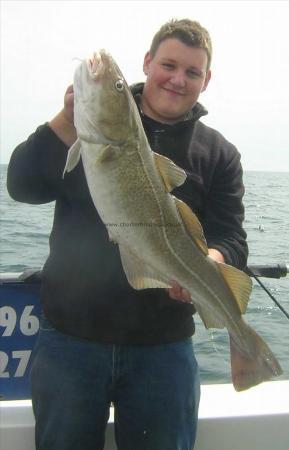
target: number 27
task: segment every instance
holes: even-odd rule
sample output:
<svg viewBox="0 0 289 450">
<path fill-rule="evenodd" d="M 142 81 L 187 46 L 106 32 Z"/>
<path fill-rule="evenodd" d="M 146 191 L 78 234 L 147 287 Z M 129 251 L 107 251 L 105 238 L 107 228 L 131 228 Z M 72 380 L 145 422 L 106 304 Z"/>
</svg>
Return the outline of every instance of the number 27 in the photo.
<svg viewBox="0 0 289 450">
<path fill-rule="evenodd" d="M 19 363 L 15 372 L 14 377 L 22 377 L 25 373 L 29 360 L 31 354 L 31 350 L 20 350 L 16 351 L 12 351 L 12 358 L 15 359 L 19 359 Z M 9 378 L 10 376 L 9 372 L 6 370 L 9 362 L 9 358 L 7 354 L 4 352 L 0 351 L 0 378 Z"/>
</svg>

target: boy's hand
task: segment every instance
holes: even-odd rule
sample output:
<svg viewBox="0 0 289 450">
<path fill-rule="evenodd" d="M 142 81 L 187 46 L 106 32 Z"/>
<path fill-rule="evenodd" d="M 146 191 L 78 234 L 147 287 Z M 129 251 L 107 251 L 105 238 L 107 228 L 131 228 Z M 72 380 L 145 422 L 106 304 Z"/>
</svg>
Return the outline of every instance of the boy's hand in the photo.
<svg viewBox="0 0 289 450">
<path fill-rule="evenodd" d="M 49 126 L 60 139 L 69 147 L 76 141 L 77 137 L 76 130 L 74 126 L 74 100 L 73 87 L 72 85 L 67 88 L 64 97 L 64 106 L 62 110 L 49 122 Z"/>
</svg>

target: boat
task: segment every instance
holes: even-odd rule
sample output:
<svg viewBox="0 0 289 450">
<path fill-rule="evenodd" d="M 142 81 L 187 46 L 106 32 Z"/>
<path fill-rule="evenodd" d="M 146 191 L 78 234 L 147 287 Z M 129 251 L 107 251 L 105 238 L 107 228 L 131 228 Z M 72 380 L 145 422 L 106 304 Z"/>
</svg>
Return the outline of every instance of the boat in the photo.
<svg viewBox="0 0 289 450">
<path fill-rule="evenodd" d="M 0 361 L 0 442 L 1 450 L 35 450 L 34 439 L 34 419 L 31 402 L 28 376 L 30 365 L 30 357 L 38 332 L 41 309 L 39 298 L 41 283 L 41 269 L 16 273 L 0 273 L 0 330 L 1 338 Z M 289 379 L 263 383 L 247 391 L 236 393 L 231 383 L 202 385 L 197 438 L 194 450 L 287 450 L 289 442 Z M 271 266 L 248 266 L 247 273 L 251 276 L 257 277 L 262 276 L 277 278 L 289 274 L 289 266 L 285 264 Z M 114 440 L 114 411 L 112 405 L 106 433 L 105 450 L 117 450 Z"/>
</svg>

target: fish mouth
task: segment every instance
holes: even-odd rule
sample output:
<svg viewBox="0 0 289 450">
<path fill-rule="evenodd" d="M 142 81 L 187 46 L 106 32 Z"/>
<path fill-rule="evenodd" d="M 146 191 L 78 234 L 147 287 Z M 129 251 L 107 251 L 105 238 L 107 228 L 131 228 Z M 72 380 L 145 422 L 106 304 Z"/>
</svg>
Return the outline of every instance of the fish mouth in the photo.
<svg viewBox="0 0 289 450">
<path fill-rule="evenodd" d="M 97 80 L 104 76 L 107 65 L 108 67 L 109 59 L 109 54 L 107 54 L 105 50 L 101 50 L 97 52 L 94 52 L 92 58 L 86 60 L 88 70 L 91 76 L 94 80 Z"/>
</svg>

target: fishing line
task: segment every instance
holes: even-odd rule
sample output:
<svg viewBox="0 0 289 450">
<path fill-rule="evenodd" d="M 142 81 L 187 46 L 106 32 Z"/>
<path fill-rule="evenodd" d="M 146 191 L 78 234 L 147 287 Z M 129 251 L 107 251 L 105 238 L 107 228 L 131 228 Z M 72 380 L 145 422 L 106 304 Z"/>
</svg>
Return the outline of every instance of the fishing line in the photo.
<svg viewBox="0 0 289 450">
<path fill-rule="evenodd" d="M 253 277 L 257 282 L 263 289 L 273 301 L 288 319 L 289 319 L 289 314 L 277 300 L 273 295 L 259 279 L 248 267 L 247 270 L 247 271 L 251 277 Z"/>
<path fill-rule="evenodd" d="M 78 57 L 73 57 L 72 60 L 73 61 L 81 62 L 81 63 L 85 60 Z"/>
<path fill-rule="evenodd" d="M 224 343 L 225 342 L 227 343 L 228 338 L 228 333 L 224 330 L 218 330 L 219 334 L 214 330 L 210 330 L 209 329 L 211 338 L 210 341 L 211 345 L 212 343 L 213 350 L 217 353 L 222 356 L 223 360 L 227 363 L 230 359 L 228 355 L 223 356 L 226 351 L 225 349 L 230 347 L 226 346 L 225 348 L 221 348 Z M 220 342 L 222 339 L 224 342 Z M 224 333 L 221 332 L 223 331 Z"/>
</svg>

